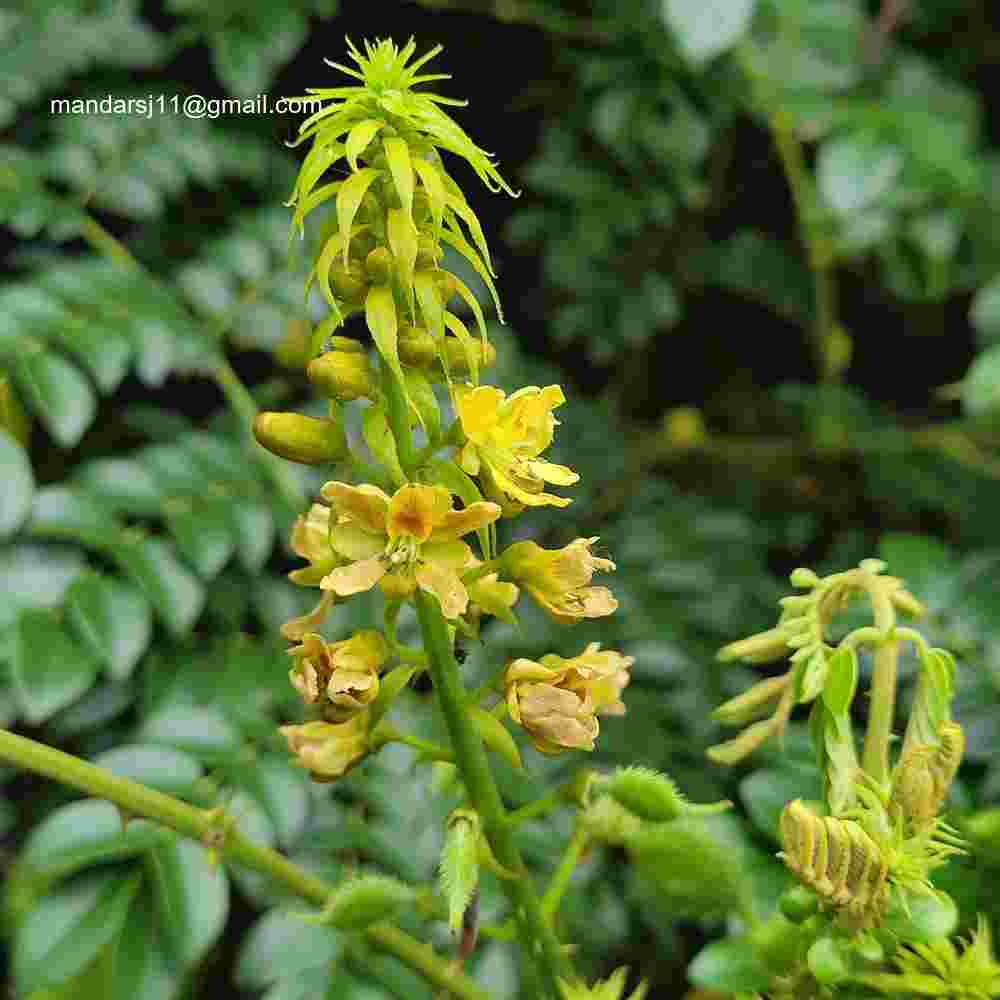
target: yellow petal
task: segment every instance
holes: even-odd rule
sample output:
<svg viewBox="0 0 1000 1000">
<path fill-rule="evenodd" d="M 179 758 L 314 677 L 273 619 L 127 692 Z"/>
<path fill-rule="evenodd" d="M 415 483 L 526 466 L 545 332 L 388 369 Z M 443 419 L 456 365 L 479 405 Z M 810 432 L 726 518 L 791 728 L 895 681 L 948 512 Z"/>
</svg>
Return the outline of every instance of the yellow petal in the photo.
<svg viewBox="0 0 1000 1000">
<path fill-rule="evenodd" d="M 364 529 L 373 533 L 384 534 L 389 501 L 385 493 L 377 487 L 367 484 L 355 486 L 338 482 L 328 482 L 322 487 L 321 494 L 339 513 L 347 515 Z"/>
<path fill-rule="evenodd" d="M 494 522 L 501 516 L 501 508 L 496 504 L 484 501 L 477 501 L 461 510 L 448 510 L 434 529 L 432 537 L 435 542 L 459 538 L 464 535 Z"/>
<path fill-rule="evenodd" d="M 477 444 L 485 444 L 490 433 L 497 425 L 499 408 L 504 401 L 505 395 L 501 390 L 491 386 L 480 386 L 461 394 L 457 401 L 457 408 L 463 429 L 470 440 Z"/>
<path fill-rule="evenodd" d="M 568 467 L 540 460 L 532 460 L 524 463 L 530 474 L 544 481 L 557 485 L 572 485 L 579 481 L 579 475 Z"/>
<path fill-rule="evenodd" d="M 443 487 L 418 484 L 407 484 L 400 488 L 390 501 L 387 520 L 387 531 L 390 538 L 394 539 L 402 535 L 412 536 L 419 542 L 427 541 L 436 525 L 446 516 L 451 507 L 451 494 Z"/>
<path fill-rule="evenodd" d="M 340 596 L 348 596 L 369 590 L 386 574 L 386 568 L 380 557 L 373 557 L 335 569 L 322 580 L 320 585 L 322 589 L 332 591 Z"/>
<path fill-rule="evenodd" d="M 321 625 L 335 599 L 333 593 L 327 592 L 322 597 L 314 609 L 310 612 L 304 615 L 292 618 L 281 626 L 279 631 L 283 637 L 292 641 L 300 641 L 305 635 Z"/>
<path fill-rule="evenodd" d="M 375 535 L 363 529 L 355 522 L 349 521 L 335 526 L 330 533 L 330 540 L 334 550 L 345 558 L 354 561 L 371 558 L 384 550 L 385 546 L 385 537 Z"/>
<path fill-rule="evenodd" d="M 426 543 L 421 547 L 420 556 L 423 561 L 438 564 L 457 571 L 466 568 L 473 560 L 472 551 L 466 543 L 457 540 L 439 541 L 435 539 Z"/>
<path fill-rule="evenodd" d="M 439 602 L 442 614 L 448 619 L 455 619 L 466 612 L 468 604 L 468 594 L 460 579 L 453 571 L 437 563 L 419 562 L 416 567 L 415 576 L 416 582 L 422 590 L 433 595 Z"/>
</svg>

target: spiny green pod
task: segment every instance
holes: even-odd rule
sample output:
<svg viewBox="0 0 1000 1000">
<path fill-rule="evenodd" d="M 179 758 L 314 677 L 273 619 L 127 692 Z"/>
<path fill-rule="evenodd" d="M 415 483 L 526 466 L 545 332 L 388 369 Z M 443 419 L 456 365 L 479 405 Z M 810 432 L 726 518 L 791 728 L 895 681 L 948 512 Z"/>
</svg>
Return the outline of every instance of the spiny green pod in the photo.
<svg viewBox="0 0 1000 1000">
<path fill-rule="evenodd" d="M 253 431 L 257 440 L 264 448 L 281 457 L 304 464 L 323 464 L 341 461 L 348 455 L 348 448 L 343 428 L 335 421 L 309 417 L 298 413 L 282 412 L 261 412 L 254 420 Z"/>
<path fill-rule="evenodd" d="M 732 806 L 727 801 L 706 805 L 696 805 L 688 802 L 669 777 L 653 770 L 639 766 L 632 766 L 620 769 L 607 778 L 603 785 L 603 790 L 631 813 L 641 819 L 657 823 L 668 822 L 684 815 L 700 814 L 720 812 Z"/>
<path fill-rule="evenodd" d="M 343 931 L 360 931 L 375 923 L 392 917 L 399 909 L 413 900 L 414 894 L 409 887 L 390 877 L 372 874 L 355 877 L 337 889 L 332 895 L 319 920 Z"/>
<path fill-rule="evenodd" d="M 361 398 L 371 398 L 375 393 L 375 384 L 367 354 L 337 350 L 326 352 L 309 362 L 306 371 L 309 380 L 325 397 L 343 402 L 347 402 Z"/>
</svg>

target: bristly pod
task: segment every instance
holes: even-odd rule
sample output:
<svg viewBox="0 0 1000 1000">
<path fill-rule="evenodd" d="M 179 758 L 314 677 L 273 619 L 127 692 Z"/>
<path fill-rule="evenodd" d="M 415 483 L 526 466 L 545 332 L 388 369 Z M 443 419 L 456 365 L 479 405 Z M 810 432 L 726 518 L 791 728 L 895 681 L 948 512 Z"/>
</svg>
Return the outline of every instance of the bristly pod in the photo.
<svg viewBox="0 0 1000 1000">
<path fill-rule="evenodd" d="M 653 770 L 639 766 L 633 766 L 618 769 L 603 782 L 603 790 L 628 811 L 642 820 L 657 823 L 672 821 L 682 815 L 700 814 L 720 812 L 732 807 L 729 801 L 703 805 L 689 803 L 670 778 Z"/>
<path fill-rule="evenodd" d="M 480 827 L 478 815 L 470 809 L 457 809 L 449 816 L 439 865 L 440 885 L 448 907 L 449 928 L 453 934 L 457 934 L 465 927 L 467 911 L 472 904 L 477 890 L 479 878 L 479 853 Z"/>
<path fill-rule="evenodd" d="M 414 893 L 412 889 L 391 877 L 366 873 L 351 879 L 335 890 L 320 915 L 310 918 L 311 922 L 329 924 L 341 931 L 360 931 L 375 923 L 389 918 L 405 905 L 413 901 Z"/>
</svg>

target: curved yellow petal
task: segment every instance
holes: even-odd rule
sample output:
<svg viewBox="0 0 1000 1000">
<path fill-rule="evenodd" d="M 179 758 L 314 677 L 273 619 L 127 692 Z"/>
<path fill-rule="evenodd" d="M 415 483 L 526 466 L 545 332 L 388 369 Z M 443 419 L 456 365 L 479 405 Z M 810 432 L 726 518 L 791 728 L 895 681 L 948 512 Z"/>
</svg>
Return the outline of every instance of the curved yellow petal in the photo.
<svg viewBox="0 0 1000 1000">
<path fill-rule="evenodd" d="M 352 563 L 334 570 L 320 582 L 321 589 L 334 591 L 338 596 L 348 596 L 370 590 L 388 571 L 379 556 Z"/>
<path fill-rule="evenodd" d="M 485 444 L 490 433 L 497 425 L 499 417 L 499 409 L 506 397 L 502 391 L 492 386 L 479 386 L 458 395 L 456 406 L 463 428 L 468 438 L 476 444 Z"/>
<path fill-rule="evenodd" d="M 386 526 L 389 537 L 394 539 L 402 535 L 412 536 L 419 542 L 424 542 L 430 537 L 436 525 L 446 516 L 451 507 L 451 494 L 443 487 L 411 483 L 401 487 L 392 498 L 389 504 Z"/>
<path fill-rule="evenodd" d="M 389 497 L 378 487 L 368 484 L 356 486 L 335 481 L 326 483 L 321 490 L 322 497 L 329 501 L 337 512 L 349 517 L 363 528 L 373 533 L 384 534 L 389 503 Z"/>
<path fill-rule="evenodd" d="M 330 532 L 330 541 L 335 551 L 345 558 L 354 561 L 368 559 L 379 554 L 385 547 L 385 536 L 379 536 L 365 530 L 352 521 L 336 525 Z"/>
<path fill-rule="evenodd" d="M 438 541 L 456 539 L 470 532 L 481 528 L 498 520 L 501 515 L 501 508 L 495 503 L 484 501 L 477 501 L 461 510 L 449 510 L 434 529 L 431 539 Z"/>
<path fill-rule="evenodd" d="M 454 571 L 438 563 L 419 562 L 416 567 L 415 576 L 416 581 L 421 590 L 433 595 L 439 602 L 442 614 L 448 619 L 455 619 L 466 612 L 468 604 L 468 595 L 464 585 Z"/>
</svg>

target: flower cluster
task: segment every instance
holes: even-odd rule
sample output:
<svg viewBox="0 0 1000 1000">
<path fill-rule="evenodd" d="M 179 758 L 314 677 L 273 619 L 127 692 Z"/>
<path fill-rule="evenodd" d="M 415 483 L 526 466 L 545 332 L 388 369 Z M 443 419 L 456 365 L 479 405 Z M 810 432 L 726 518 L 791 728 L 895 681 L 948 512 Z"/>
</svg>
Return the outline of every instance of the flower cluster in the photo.
<svg viewBox="0 0 1000 1000">
<path fill-rule="evenodd" d="M 613 560 L 593 553 L 597 538 L 579 538 L 554 551 L 524 540 L 497 552 L 497 521 L 536 506 L 566 507 L 572 500 L 546 488 L 572 486 L 580 479 L 572 469 L 546 459 L 566 396 L 558 385 L 524 387 L 510 393 L 479 381 L 495 357 L 480 304 L 464 282 L 442 264 L 446 247 L 463 257 L 488 287 L 502 322 L 490 253 L 479 221 L 440 158 L 443 151 L 466 161 L 490 189 L 511 192 L 491 160 L 441 108 L 459 102 L 414 88 L 446 76 L 418 72 L 438 49 L 413 60 L 415 46 L 382 41 L 349 48 L 354 67 L 332 64 L 357 82 L 309 92 L 325 105 L 303 124 L 297 143 L 311 144 L 290 198 L 294 231 L 302 232 L 310 217 L 332 208 L 306 282 L 319 288 L 331 311 L 314 331 L 306 375 L 330 405 L 324 420 L 293 413 L 261 413 L 254 428 L 261 445 L 293 461 L 337 464 L 343 478 L 330 480 L 292 530 L 291 547 L 307 564 L 289 574 L 293 583 L 320 590 L 315 609 L 284 624 L 282 634 L 293 642 L 291 681 L 316 720 L 282 728 L 290 749 L 317 780 L 333 780 L 392 737 L 380 723 L 392 699 L 412 674 L 426 666 L 426 653 L 400 645 L 394 628 L 401 606 L 431 596 L 453 642 L 456 634 L 477 635 L 488 616 L 515 624 L 514 607 L 524 592 L 557 622 L 568 624 L 612 614 L 618 603 L 606 587 L 592 585 L 593 575 L 615 570 Z M 504 708 L 542 753 L 594 748 L 600 715 L 620 714 L 631 658 L 592 644 L 573 659 L 518 660 L 506 667 L 502 698 L 490 712 L 469 705 L 484 740 L 495 750 L 511 740 L 497 716 Z M 320 632 L 333 605 L 377 588 L 383 597 L 384 625 L 328 642 Z M 357 455 L 344 430 L 344 406 L 358 406 L 368 456 Z M 363 315 L 369 338 L 344 335 L 338 330 L 355 314 Z M 452 302 L 468 308 L 480 336 L 474 338 Z M 443 427 L 446 399 L 455 419 Z"/>
</svg>

